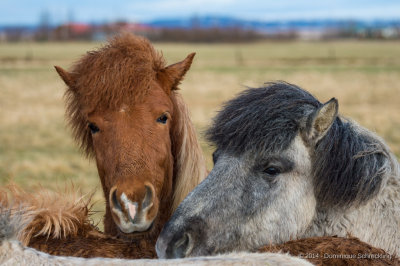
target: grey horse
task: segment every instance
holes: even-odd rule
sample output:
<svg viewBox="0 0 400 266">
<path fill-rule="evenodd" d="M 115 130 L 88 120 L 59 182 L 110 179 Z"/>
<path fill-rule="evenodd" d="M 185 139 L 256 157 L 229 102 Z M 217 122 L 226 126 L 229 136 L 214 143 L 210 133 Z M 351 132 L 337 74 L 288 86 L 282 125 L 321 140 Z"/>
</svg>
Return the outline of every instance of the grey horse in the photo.
<svg viewBox="0 0 400 266">
<path fill-rule="evenodd" d="M 400 188 L 399 163 L 382 139 L 356 123 L 338 115 L 338 101 L 334 98 L 323 104 L 309 93 L 294 85 L 283 82 L 268 83 L 262 88 L 249 89 L 227 103 L 215 118 L 212 126 L 207 133 L 207 138 L 217 147 L 213 155 L 214 167 L 207 178 L 190 193 L 177 209 L 159 236 L 156 247 L 159 258 L 173 258 L 215 254 L 235 251 L 252 250 L 267 244 L 280 244 L 289 240 L 315 236 L 327 236 L 332 235 L 345 236 L 349 234 L 400 257 Z"/>
</svg>

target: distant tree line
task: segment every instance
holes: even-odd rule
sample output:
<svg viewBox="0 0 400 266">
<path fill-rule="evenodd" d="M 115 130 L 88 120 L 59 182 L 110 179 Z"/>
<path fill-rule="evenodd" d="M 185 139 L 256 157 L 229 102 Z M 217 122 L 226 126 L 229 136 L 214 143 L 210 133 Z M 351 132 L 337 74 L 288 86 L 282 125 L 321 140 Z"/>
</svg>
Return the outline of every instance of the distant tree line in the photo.
<svg viewBox="0 0 400 266">
<path fill-rule="evenodd" d="M 311 31 L 296 29 L 289 29 L 269 31 L 260 31 L 238 27 L 218 27 L 202 28 L 195 25 L 191 28 L 159 28 L 137 23 L 119 22 L 98 25 L 94 25 L 81 23 L 68 23 L 55 27 L 50 27 L 44 16 L 43 21 L 39 27 L 32 29 L 28 29 L 20 27 L 13 27 L 0 30 L 0 41 L 19 41 L 23 40 L 44 41 L 102 41 L 115 34 L 126 31 L 145 36 L 151 40 L 157 42 L 205 42 L 209 43 L 222 42 L 249 42 L 268 39 L 273 40 L 282 40 L 313 39 L 318 40 L 344 38 L 371 39 L 400 39 L 400 26 L 394 26 L 390 28 L 376 29 L 378 28 L 366 28 L 360 29 L 356 27 L 349 26 L 341 28 L 322 29 Z"/>
<path fill-rule="evenodd" d="M 250 42 L 258 40 L 263 39 L 265 36 L 253 30 L 245 30 L 238 28 L 193 28 L 195 29 L 164 28 L 147 36 L 153 41 L 180 42 L 205 42 L 209 43 L 222 42 Z"/>
</svg>

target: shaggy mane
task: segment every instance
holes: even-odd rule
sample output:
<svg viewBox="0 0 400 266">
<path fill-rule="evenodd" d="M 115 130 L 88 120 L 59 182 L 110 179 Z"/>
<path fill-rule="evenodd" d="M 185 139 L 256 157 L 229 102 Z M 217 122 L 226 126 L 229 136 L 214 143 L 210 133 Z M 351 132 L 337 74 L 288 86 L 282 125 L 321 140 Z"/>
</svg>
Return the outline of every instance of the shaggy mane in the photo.
<svg viewBox="0 0 400 266">
<path fill-rule="evenodd" d="M 52 191 L 42 188 L 39 189 L 34 192 L 27 192 L 15 184 L 11 184 L 0 190 L 0 202 L 2 209 L 9 209 L 10 216 L 18 216 L 25 222 L 20 224 L 25 224 L 24 228 L 19 228 L 18 238 L 24 245 L 28 245 L 32 237 L 43 236 L 55 238 L 59 238 L 73 235 L 77 235 L 79 231 L 89 231 L 94 226 L 88 217 L 91 212 L 91 207 L 90 202 L 93 194 L 87 196 L 83 195 L 72 186 L 62 191 Z"/>
<path fill-rule="evenodd" d="M 174 176 L 174 189 L 172 211 L 174 211 L 189 192 L 193 190 L 205 177 L 207 173 L 205 162 L 200 145 L 199 145 L 194 127 L 191 121 L 187 107 L 179 93 L 174 91 L 174 94 L 172 98 L 174 106 L 178 111 L 179 116 L 177 120 L 174 120 L 174 127 L 172 135 L 173 149 L 177 149 L 173 151 L 175 157 Z"/>
<path fill-rule="evenodd" d="M 287 149 L 297 134 L 300 126 L 299 121 L 306 113 L 319 107 L 322 104 L 309 93 L 295 85 L 284 82 L 271 82 L 260 88 L 251 88 L 244 91 L 231 100 L 225 103 L 222 108 L 214 119 L 212 125 L 206 133 L 207 140 L 214 144 L 218 149 L 228 151 L 233 154 L 238 155 L 251 151 L 279 152 Z"/>
<path fill-rule="evenodd" d="M 389 149 L 383 141 L 373 133 L 362 128 L 353 121 L 347 121 L 338 117 L 324 138 L 317 144 L 313 158 L 313 174 L 315 181 L 315 190 L 318 201 L 323 207 L 337 207 L 361 204 L 377 194 L 380 188 L 384 177 L 393 172 L 395 168 L 391 158 Z"/>
<path fill-rule="evenodd" d="M 65 93 L 66 107 L 66 117 L 72 129 L 75 138 L 88 156 L 93 156 L 93 150 L 90 131 L 87 128 L 87 114 L 95 109 L 99 110 L 114 109 L 119 108 L 123 102 L 128 104 L 140 100 L 147 92 L 150 86 L 150 82 L 156 79 L 156 73 L 165 67 L 165 61 L 161 54 L 155 51 L 149 41 L 144 38 L 130 34 L 123 34 L 110 40 L 109 44 L 97 50 L 89 52 L 73 65 L 70 74 L 73 81 L 73 85 L 68 87 Z"/>
</svg>

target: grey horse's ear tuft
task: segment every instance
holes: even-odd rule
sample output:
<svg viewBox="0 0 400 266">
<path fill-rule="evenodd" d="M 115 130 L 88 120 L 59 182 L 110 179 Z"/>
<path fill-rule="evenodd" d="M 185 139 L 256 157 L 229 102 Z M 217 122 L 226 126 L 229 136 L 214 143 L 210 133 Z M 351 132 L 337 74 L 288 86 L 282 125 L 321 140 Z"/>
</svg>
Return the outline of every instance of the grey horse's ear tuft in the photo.
<svg viewBox="0 0 400 266">
<path fill-rule="evenodd" d="M 62 79 L 68 87 L 73 88 L 74 88 L 74 83 L 75 83 L 70 73 L 63 69 L 62 67 L 58 66 L 54 66 L 57 72 Z"/>
<path fill-rule="evenodd" d="M 334 122 L 338 115 L 338 102 L 336 98 L 332 98 L 315 111 L 309 115 L 307 122 L 306 129 L 306 137 L 308 141 L 312 143 L 316 143 L 325 136 L 328 131 Z"/>
</svg>

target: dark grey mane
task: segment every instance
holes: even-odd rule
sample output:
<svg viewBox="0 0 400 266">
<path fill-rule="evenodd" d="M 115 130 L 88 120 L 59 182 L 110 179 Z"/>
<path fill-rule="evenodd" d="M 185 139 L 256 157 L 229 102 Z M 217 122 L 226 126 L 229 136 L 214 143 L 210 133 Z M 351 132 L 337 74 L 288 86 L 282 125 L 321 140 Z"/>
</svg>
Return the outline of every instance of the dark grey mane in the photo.
<svg viewBox="0 0 400 266">
<path fill-rule="evenodd" d="M 383 175 L 388 173 L 388 168 L 391 169 L 390 156 L 383 143 L 369 132 L 365 131 L 361 131 L 359 126 L 347 121 L 337 118 L 325 137 L 316 145 L 313 161 L 313 173 L 315 180 L 315 189 L 318 202 L 325 207 L 340 206 L 345 206 L 351 204 L 359 204 L 366 201 L 378 192 L 381 184 Z"/>
<path fill-rule="evenodd" d="M 256 151 L 264 150 L 267 152 L 278 152 L 286 150 L 296 135 L 300 126 L 299 121 L 308 113 L 323 105 L 309 93 L 294 85 L 282 82 L 275 83 L 267 83 L 265 87 L 259 88 L 252 88 L 243 92 L 237 97 L 225 103 L 222 109 L 214 119 L 213 124 L 206 134 L 208 140 L 215 145 L 218 149 L 227 151 L 233 154 L 238 155 L 248 151 Z"/>
<path fill-rule="evenodd" d="M 206 133 L 208 140 L 214 144 L 218 150 L 223 150 L 237 156 L 250 151 L 270 153 L 276 153 L 286 150 L 294 139 L 305 126 L 305 121 L 308 115 L 322 105 L 315 97 L 297 86 L 282 82 L 267 83 L 265 87 L 248 89 L 232 100 L 226 103 L 214 120 L 212 126 Z M 315 194 L 320 205 L 328 207 L 345 206 L 351 203 L 360 203 L 370 198 L 378 192 L 382 181 L 382 177 L 390 165 L 389 156 L 384 144 L 372 134 L 366 131 L 360 131 L 359 127 L 351 122 L 345 121 L 338 116 L 326 135 L 311 150 L 315 187 Z"/>
</svg>

